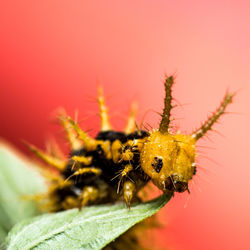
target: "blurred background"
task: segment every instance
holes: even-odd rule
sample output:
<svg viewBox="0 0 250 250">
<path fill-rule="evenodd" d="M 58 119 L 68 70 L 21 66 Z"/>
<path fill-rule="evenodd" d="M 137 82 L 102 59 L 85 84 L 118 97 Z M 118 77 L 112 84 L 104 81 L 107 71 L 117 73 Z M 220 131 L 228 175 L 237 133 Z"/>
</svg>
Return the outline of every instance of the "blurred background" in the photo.
<svg viewBox="0 0 250 250">
<path fill-rule="evenodd" d="M 178 194 L 160 213 L 161 219 L 167 226 L 154 232 L 159 249 L 210 249 L 250 249 L 250 200 L 249 196 L 250 182 L 249 150 L 250 146 L 250 97 L 250 28 L 249 1 L 238 0 L 226 1 L 169 1 L 165 0 L 123 1 L 82 1 L 47 0 L 39 1 L 0 1 L 0 136 L 13 144 L 27 155 L 31 155 L 21 143 L 22 139 L 31 142 L 41 148 L 45 149 L 45 142 L 53 135 L 67 152 L 62 130 L 55 122 L 55 109 L 63 106 L 72 117 L 78 109 L 78 119 L 82 127 L 94 136 L 100 127 L 96 99 L 96 90 L 98 81 L 103 85 L 113 124 L 119 130 L 123 128 L 128 110 L 129 103 L 134 100 L 138 101 L 140 109 L 138 124 L 143 121 L 154 127 L 158 127 L 159 117 L 156 112 L 162 111 L 164 92 L 163 84 L 164 74 L 176 74 L 174 94 L 179 106 L 172 112 L 175 118 L 174 125 L 182 131 L 188 133 L 198 126 L 219 104 L 226 90 L 237 91 L 234 102 L 229 108 L 230 114 L 224 116 L 215 128 L 218 132 L 209 133 L 208 138 L 199 143 L 201 154 L 198 160 L 200 166 L 191 188 L 191 194 Z"/>
</svg>

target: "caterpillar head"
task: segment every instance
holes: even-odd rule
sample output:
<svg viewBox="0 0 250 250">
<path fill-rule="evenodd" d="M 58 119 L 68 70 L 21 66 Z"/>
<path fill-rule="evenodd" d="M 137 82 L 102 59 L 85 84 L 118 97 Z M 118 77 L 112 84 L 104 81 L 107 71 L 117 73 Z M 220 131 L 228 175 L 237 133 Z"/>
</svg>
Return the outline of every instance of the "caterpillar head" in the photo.
<svg viewBox="0 0 250 250">
<path fill-rule="evenodd" d="M 195 140 L 191 136 L 187 135 L 182 135 L 178 134 L 174 135 L 167 133 L 164 134 L 159 131 L 156 131 L 151 133 L 147 140 L 144 144 L 141 154 L 141 166 L 143 170 L 152 180 L 155 185 L 160 189 L 164 191 L 172 191 L 183 192 L 188 189 L 188 181 L 191 179 L 195 172 Z"/>
<path fill-rule="evenodd" d="M 172 92 L 171 88 L 174 82 L 174 78 L 171 76 L 166 78 L 165 83 L 165 91 L 166 93 L 164 101 L 164 107 L 162 117 L 158 131 L 152 131 L 145 141 L 141 150 L 141 166 L 143 170 L 152 180 L 157 187 L 165 192 L 169 191 L 174 192 L 183 192 L 187 190 L 189 191 L 188 187 L 188 183 L 196 172 L 195 159 L 195 144 L 199 138 L 205 135 L 207 131 L 211 130 L 213 125 L 225 111 L 227 105 L 232 102 L 233 94 L 227 93 L 217 110 L 204 122 L 200 128 L 195 131 L 190 135 L 176 134 L 169 133 L 170 113 L 172 106 Z"/>
<path fill-rule="evenodd" d="M 172 191 L 183 192 L 188 190 L 188 183 L 190 179 L 191 179 L 195 172 L 195 140 L 191 136 L 187 135 L 182 135 L 178 134 L 174 135 L 168 133 L 162 134 L 159 130 L 151 133 L 147 140 L 144 144 L 141 154 L 141 166 L 144 172 L 149 175 L 155 185 L 160 189 L 164 191 Z"/>
</svg>

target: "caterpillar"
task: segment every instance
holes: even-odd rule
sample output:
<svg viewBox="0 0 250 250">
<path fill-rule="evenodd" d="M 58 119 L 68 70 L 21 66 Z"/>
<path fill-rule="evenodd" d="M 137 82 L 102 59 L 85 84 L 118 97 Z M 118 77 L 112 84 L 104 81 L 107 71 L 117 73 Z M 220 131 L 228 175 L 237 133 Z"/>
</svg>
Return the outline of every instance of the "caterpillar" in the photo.
<svg viewBox="0 0 250 250">
<path fill-rule="evenodd" d="M 57 170 L 59 174 L 50 176 L 51 184 L 47 196 L 48 201 L 46 205 L 49 211 L 59 211 L 77 207 L 80 209 L 86 205 L 110 203 L 123 200 L 129 208 L 133 202 L 140 201 L 138 193 L 150 180 L 159 189 L 165 193 L 171 193 L 189 191 L 188 183 L 196 173 L 197 168 L 195 163 L 196 155 L 196 143 L 201 138 L 209 131 L 217 120 L 224 114 L 227 107 L 232 101 L 234 94 L 226 93 L 220 105 L 210 117 L 197 129 L 190 134 L 175 133 L 171 132 L 171 111 L 173 107 L 172 87 L 174 83 L 174 76 L 166 76 L 164 83 L 165 91 L 164 106 L 160 122 L 158 128 L 151 131 L 140 129 L 136 126 L 136 108 L 132 105 L 125 129 L 122 131 L 114 131 L 109 121 L 108 110 L 106 106 L 102 88 L 99 85 L 98 92 L 98 102 L 100 110 L 101 126 L 100 131 L 94 139 L 81 129 L 78 123 L 64 113 L 59 113 L 59 120 L 66 133 L 70 147 L 70 154 L 67 159 L 48 154 L 29 143 L 29 148 L 43 161 Z"/>
</svg>

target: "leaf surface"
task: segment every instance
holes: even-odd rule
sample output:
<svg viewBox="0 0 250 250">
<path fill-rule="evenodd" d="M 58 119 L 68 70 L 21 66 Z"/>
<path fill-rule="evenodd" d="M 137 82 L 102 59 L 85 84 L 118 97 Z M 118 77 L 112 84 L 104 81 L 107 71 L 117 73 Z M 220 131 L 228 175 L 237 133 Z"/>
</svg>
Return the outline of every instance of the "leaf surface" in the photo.
<svg viewBox="0 0 250 250">
<path fill-rule="evenodd" d="M 46 214 L 33 219 L 29 219 L 18 224 L 12 229 L 7 238 L 8 250 L 24 249 L 34 249 L 38 250 L 47 249 L 101 249 L 135 224 L 151 216 L 155 213 L 168 202 L 171 197 L 163 195 L 147 203 L 142 203 L 131 207 L 130 211 L 124 204 L 106 205 L 92 206 L 84 208 L 80 211 L 76 209 L 69 210 L 52 214 Z"/>
<path fill-rule="evenodd" d="M 44 192 L 46 190 L 45 183 L 42 176 L 39 175 L 37 171 L 35 171 L 35 166 L 28 161 L 9 146 L 6 143 L 0 142 L 0 243 L 4 237 L 14 224 L 24 219 L 38 214 L 37 204 L 29 199 L 24 198 L 30 195 Z"/>
</svg>

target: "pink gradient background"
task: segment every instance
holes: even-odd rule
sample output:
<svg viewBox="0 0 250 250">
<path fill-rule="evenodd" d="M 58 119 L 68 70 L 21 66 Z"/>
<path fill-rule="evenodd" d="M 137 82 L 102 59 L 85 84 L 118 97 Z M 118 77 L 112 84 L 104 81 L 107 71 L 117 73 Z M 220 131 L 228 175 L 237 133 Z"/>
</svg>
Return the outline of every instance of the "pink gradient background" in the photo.
<svg viewBox="0 0 250 250">
<path fill-rule="evenodd" d="M 224 137 L 212 132 L 209 137 L 212 141 L 204 139 L 200 144 L 216 149 L 202 148 L 203 154 L 217 161 L 220 166 L 201 156 L 199 162 L 206 170 L 199 169 L 186 207 L 188 194 L 177 195 L 161 212 L 161 218 L 168 224 L 167 228 L 157 231 L 159 244 L 164 250 L 170 244 L 175 249 L 250 249 L 250 188 L 249 143 L 250 117 L 249 113 L 250 101 L 250 28 L 249 1 L 114 1 L 79 1 L 48 0 L 38 1 L 9 1 L 0 1 L 0 112 L 1 116 L 0 135 L 27 153 L 19 140 L 24 139 L 44 148 L 44 142 L 50 134 L 56 134 L 56 138 L 62 136 L 61 129 L 52 123 L 51 114 L 59 106 L 64 106 L 71 115 L 79 108 L 79 118 L 88 118 L 81 123 L 84 129 L 93 129 L 90 133 L 95 134 L 98 130 L 97 106 L 95 102 L 97 79 L 103 84 L 107 96 L 113 123 L 118 129 L 122 128 L 128 109 L 129 102 L 134 99 L 138 100 L 140 107 L 139 121 L 148 110 L 161 111 L 164 93 L 163 86 L 164 73 L 175 73 L 177 77 L 174 94 L 183 107 L 177 108 L 173 113 L 177 118 L 175 124 L 183 131 L 190 132 L 206 118 L 208 113 L 217 107 L 227 88 L 234 91 L 239 90 L 230 111 L 239 113 L 224 116 L 216 127 Z M 159 119 L 155 111 L 150 111 L 144 120 L 156 127 Z"/>
</svg>

